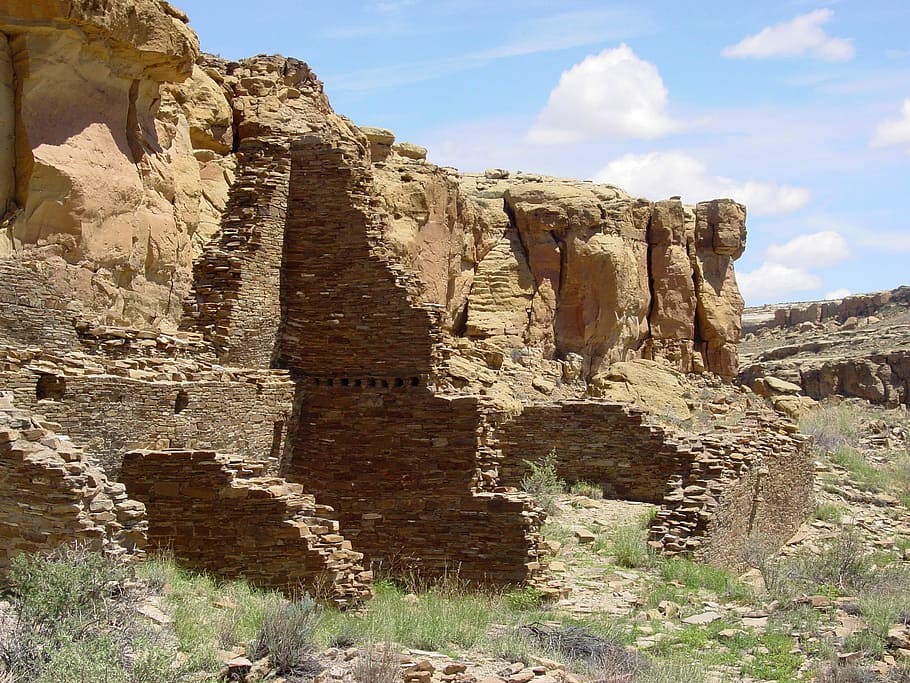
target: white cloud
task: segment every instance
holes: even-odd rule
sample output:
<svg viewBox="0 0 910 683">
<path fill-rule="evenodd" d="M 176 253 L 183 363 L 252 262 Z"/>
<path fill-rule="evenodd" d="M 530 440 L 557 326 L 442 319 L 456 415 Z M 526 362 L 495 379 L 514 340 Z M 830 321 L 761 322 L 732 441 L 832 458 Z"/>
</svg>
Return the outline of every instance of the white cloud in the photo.
<svg viewBox="0 0 910 683">
<path fill-rule="evenodd" d="M 741 292 L 747 301 L 766 301 L 770 300 L 783 301 L 795 292 L 817 289 L 822 285 L 821 279 L 817 276 L 800 269 L 774 263 L 765 262 L 758 268 L 749 272 L 737 273 L 736 278 Z"/>
<path fill-rule="evenodd" d="M 871 146 L 878 147 L 896 145 L 910 143 L 910 98 L 906 98 L 903 103 L 900 118 L 892 120 L 883 121 L 878 125 L 870 142 Z"/>
<path fill-rule="evenodd" d="M 785 22 L 766 27 L 756 34 L 745 38 L 738 43 L 723 49 L 722 54 L 726 57 L 751 57 L 760 58 L 778 56 L 795 56 L 809 52 L 816 58 L 827 61 L 845 61 L 850 59 L 856 54 L 851 40 L 829 36 L 820 26 L 828 21 L 834 13 L 828 9 L 818 9 Z"/>
<path fill-rule="evenodd" d="M 543 144 L 570 144 L 603 137 L 625 137 L 653 139 L 681 129 L 685 124 L 673 119 L 668 112 L 668 93 L 656 67 L 649 62 L 639 59 L 627 45 L 623 44 L 617 48 L 605 50 L 598 54 L 589 56 L 563 73 L 557 86 L 550 94 L 548 101 L 527 135 L 528 142 Z"/>
<path fill-rule="evenodd" d="M 910 252 L 910 232 L 900 231 L 889 231 L 875 232 L 866 230 L 856 237 L 856 241 L 862 246 L 877 250 L 902 253 L 906 252 Z"/>
<path fill-rule="evenodd" d="M 805 188 L 761 182 L 752 180 L 738 181 L 726 177 L 709 174 L 705 164 L 682 152 L 671 151 L 642 154 L 628 154 L 612 161 L 594 176 L 593 181 L 618 185 L 633 194 L 659 199 L 680 194 L 689 203 L 715 198 L 731 198 L 746 205 L 750 213 L 760 215 L 788 213 L 800 209 L 808 203 L 811 194 Z"/>
<path fill-rule="evenodd" d="M 828 230 L 806 235 L 801 235 L 782 245 L 772 244 L 765 253 L 765 257 L 768 262 L 799 268 L 812 268 L 832 266 L 845 260 L 850 257 L 850 250 L 846 241 L 838 232 Z"/>
<path fill-rule="evenodd" d="M 842 299 L 846 297 L 851 295 L 852 292 L 848 289 L 844 288 L 840 288 L 824 294 L 825 300 L 831 300 Z"/>
</svg>

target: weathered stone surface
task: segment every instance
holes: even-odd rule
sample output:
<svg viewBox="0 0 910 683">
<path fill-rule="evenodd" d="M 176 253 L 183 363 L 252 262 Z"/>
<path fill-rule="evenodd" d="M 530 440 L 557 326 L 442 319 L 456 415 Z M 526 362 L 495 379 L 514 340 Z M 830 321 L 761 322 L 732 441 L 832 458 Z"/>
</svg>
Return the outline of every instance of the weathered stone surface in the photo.
<svg viewBox="0 0 910 683">
<path fill-rule="evenodd" d="M 661 415 L 667 415 L 683 420 L 690 417 L 690 410 L 683 396 L 684 389 L 678 372 L 664 364 L 644 359 L 638 359 L 633 361 L 616 363 L 609 366 L 593 377 L 588 386 L 588 394 L 593 397 L 614 401 L 633 403 Z"/>
<path fill-rule="evenodd" d="M 331 508 L 316 503 L 312 495 L 303 494 L 303 487 L 276 477 L 261 476 L 265 464 L 209 451 L 168 450 L 164 451 L 132 451 L 124 457 L 122 479 L 132 494 L 145 503 L 148 513 L 150 543 L 173 552 L 177 560 L 193 568 L 232 578 L 242 577 L 255 584 L 293 592 L 306 589 L 316 597 L 346 608 L 370 598 L 372 576 L 361 564 L 362 557 L 338 532 L 339 527 Z"/>
<path fill-rule="evenodd" d="M 110 480 L 67 437 L 58 435 L 43 426 L 44 421 L 28 411 L 12 407 L 7 398 L 0 398 L 0 488 L 5 492 L 0 498 L 0 575 L 8 569 L 10 560 L 21 553 L 47 552 L 63 545 L 79 542 L 95 550 L 126 559 L 137 559 L 144 556 L 147 526 L 144 504 L 128 497 L 122 484 Z"/>
</svg>

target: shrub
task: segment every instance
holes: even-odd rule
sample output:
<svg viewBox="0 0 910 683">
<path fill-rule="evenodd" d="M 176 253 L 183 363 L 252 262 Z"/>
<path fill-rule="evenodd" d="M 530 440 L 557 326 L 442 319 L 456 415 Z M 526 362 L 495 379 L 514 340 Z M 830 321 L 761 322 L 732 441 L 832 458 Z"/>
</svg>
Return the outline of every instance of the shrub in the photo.
<svg viewBox="0 0 910 683">
<path fill-rule="evenodd" d="M 820 450 L 826 452 L 833 452 L 843 447 L 855 445 L 858 438 L 862 416 L 858 408 L 849 403 L 844 402 L 834 405 L 823 406 L 811 412 L 799 422 L 801 431 L 814 437 L 816 447 Z"/>
<path fill-rule="evenodd" d="M 12 616 L 0 632 L 0 666 L 16 682 L 68 683 L 130 681 L 134 683 L 174 681 L 179 672 L 161 663 L 174 661 L 174 652 L 162 643 L 162 638 L 135 609 L 150 592 L 145 584 L 133 580 L 130 569 L 121 562 L 91 550 L 82 544 L 62 547 L 49 554 L 19 555 L 11 563 L 7 592 Z"/>
<path fill-rule="evenodd" d="M 276 603 L 266 608 L 257 638 L 251 645 L 251 652 L 254 659 L 268 656 L 273 667 L 290 681 L 305 679 L 321 671 L 321 667 L 312 656 L 316 648 L 316 631 L 320 617 L 320 611 L 315 601 L 307 595 L 297 601 Z"/>
<path fill-rule="evenodd" d="M 562 494 L 565 489 L 565 481 L 558 476 L 557 469 L 557 454 L 555 449 L 549 452 L 541 461 L 524 461 L 528 465 L 529 471 L 521 481 L 522 490 L 534 496 L 540 505 L 550 515 L 554 515 L 557 510 L 556 504 L 558 496 Z"/>
<path fill-rule="evenodd" d="M 545 595 L 542 591 L 531 586 L 526 586 L 521 588 L 515 589 L 507 593 L 503 597 L 505 602 L 513 611 L 530 611 L 539 608 L 543 602 Z"/>
<path fill-rule="evenodd" d="M 655 557 L 654 552 L 646 542 L 646 532 L 638 525 L 620 526 L 612 533 L 613 551 L 616 564 L 622 567 L 633 568 L 651 566 Z"/>
<path fill-rule="evenodd" d="M 352 672 L 355 680 L 359 683 L 395 683 L 399 678 L 399 656 L 391 644 L 385 643 L 380 645 L 373 645 L 367 648 L 365 652 L 360 655 L 354 663 Z"/>
</svg>

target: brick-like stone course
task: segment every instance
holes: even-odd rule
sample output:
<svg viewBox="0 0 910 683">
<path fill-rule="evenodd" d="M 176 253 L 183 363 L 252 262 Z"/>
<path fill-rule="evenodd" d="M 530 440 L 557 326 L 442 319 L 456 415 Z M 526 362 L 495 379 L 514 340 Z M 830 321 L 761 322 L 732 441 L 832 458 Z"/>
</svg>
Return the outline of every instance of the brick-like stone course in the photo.
<svg viewBox="0 0 910 683">
<path fill-rule="evenodd" d="M 301 384 L 292 451 L 283 468 L 287 477 L 305 483 L 309 490 L 338 510 L 346 534 L 374 563 L 395 571 L 416 568 L 427 576 L 455 572 L 465 580 L 497 584 L 511 584 L 539 581 L 545 568 L 544 545 L 539 530 L 544 514 L 529 497 L 516 493 L 476 491 L 479 449 L 483 426 L 482 414 L 474 397 L 445 395 L 436 389 L 436 378 L 444 371 L 445 357 L 439 307 L 421 304 L 419 278 L 398 264 L 383 241 L 382 216 L 377 209 L 366 149 L 356 139 L 308 134 L 294 141 L 282 296 L 285 316 L 281 345 L 281 363 L 299 373 Z"/>
<path fill-rule="evenodd" d="M 339 524 L 329 506 L 316 504 L 314 497 L 303 493 L 303 486 L 275 477 L 262 476 L 263 463 L 207 451 L 173 450 L 165 451 L 132 451 L 124 456 L 122 477 L 132 494 L 147 504 L 150 544 L 171 550 L 180 563 L 231 578 L 242 577 L 253 583 L 293 593 L 303 589 L 342 608 L 358 604 L 370 596 L 372 575 L 361 566 L 362 554 L 351 549 L 351 543 L 339 534 Z"/>
<path fill-rule="evenodd" d="M 53 292 L 48 283 L 54 269 L 46 262 L 29 263 L 26 259 L 7 257 L 0 260 L 0 344 L 35 346 L 61 351 L 72 349 L 78 346 L 76 333 L 73 326 L 72 315 L 66 308 L 66 302 Z"/>
<path fill-rule="evenodd" d="M 225 450 L 270 463 L 270 469 L 275 470 L 285 446 L 295 389 L 286 371 L 251 370 L 141 358 L 108 362 L 104 359 L 77 354 L 57 355 L 36 350 L 0 348 L 0 385 L 13 392 L 17 405 L 37 410 L 63 426 L 66 433 L 94 453 L 109 474 L 116 477 L 125 451 L 140 448 L 204 448 Z"/>
<path fill-rule="evenodd" d="M 144 504 L 128 497 L 124 484 L 110 480 L 66 437 L 56 434 L 46 427 L 59 427 L 25 410 L 12 407 L 7 395 L 0 397 L 0 498 L 0 576 L 8 569 L 11 560 L 18 554 L 50 551 L 62 545 L 78 543 L 114 556 L 136 559 L 144 555 L 147 525 Z"/>
<path fill-rule="evenodd" d="M 747 413 L 739 423 L 700 434 L 687 434 L 649 423 L 641 411 L 620 404 L 590 401 L 572 401 L 528 407 L 518 418 L 502 423 L 496 433 L 502 452 L 497 483 L 516 486 L 529 469 L 527 461 L 538 461 L 555 449 L 558 474 L 569 481 L 587 480 L 600 484 L 609 496 L 654 503 L 660 506 L 649 533 L 652 545 L 667 554 L 688 552 L 713 564 L 742 568 L 748 545 L 760 543 L 775 549 L 796 531 L 814 507 L 811 439 L 798 433 L 795 425 L 783 419 L 763 417 L 756 412 Z"/>
</svg>

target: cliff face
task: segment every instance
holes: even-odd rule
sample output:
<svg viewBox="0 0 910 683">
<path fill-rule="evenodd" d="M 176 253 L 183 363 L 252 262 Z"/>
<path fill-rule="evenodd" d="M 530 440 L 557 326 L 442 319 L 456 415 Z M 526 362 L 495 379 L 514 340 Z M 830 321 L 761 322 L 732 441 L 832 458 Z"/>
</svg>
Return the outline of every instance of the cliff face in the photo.
<svg viewBox="0 0 910 683">
<path fill-rule="evenodd" d="M 90 2 L 86 0 L 19 2 L 0 2 L 0 236 L 0 254 L 24 264 L 46 283 L 68 316 L 85 321 L 166 329 L 189 324 L 223 349 L 225 358 L 243 362 L 267 353 L 275 334 L 253 323 L 254 314 L 277 321 L 281 314 L 274 296 L 261 309 L 257 292 L 238 293 L 241 283 L 228 281 L 240 239 L 246 252 L 273 249 L 277 261 L 259 278 L 274 289 L 282 245 L 257 243 L 257 229 L 243 236 L 231 225 L 284 220 L 281 204 L 287 193 L 287 155 L 271 143 L 281 137 L 332 128 L 371 153 L 384 237 L 401 263 L 420 274 L 424 301 L 441 305 L 447 332 L 514 350 L 532 348 L 545 359 L 582 356 L 582 374 L 589 379 L 609 363 L 641 357 L 665 360 L 684 372 L 708 370 L 729 376 L 735 373 L 742 304 L 731 265 L 745 247 L 744 207 L 725 199 L 687 207 L 674 199 L 655 203 L 631 197 L 617 187 L 498 171 L 482 175 L 462 174 L 427 163 L 420 146 L 395 142 L 388 130 L 358 129 L 332 111 L 315 76 L 301 61 L 262 57 L 234 64 L 199 55 L 197 42 L 182 13 L 160 0 Z M 241 324 L 227 331 L 222 322 L 228 314 Z"/>
<path fill-rule="evenodd" d="M 743 302 L 736 285 L 733 262 L 745 248 L 745 208 L 730 200 L 716 200 L 688 208 L 676 199 L 656 202 L 633 198 L 617 187 L 522 174 L 512 178 L 501 170 L 484 175 L 460 174 L 394 152 L 374 165 L 374 175 L 388 215 L 386 235 L 402 261 L 420 273 L 427 299 L 444 307 L 449 331 L 509 348 L 539 347 L 547 358 L 581 355 L 588 378 L 610 363 L 640 357 L 665 360 L 683 372 L 709 370 L 727 376 L 735 375 Z"/>
</svg>

